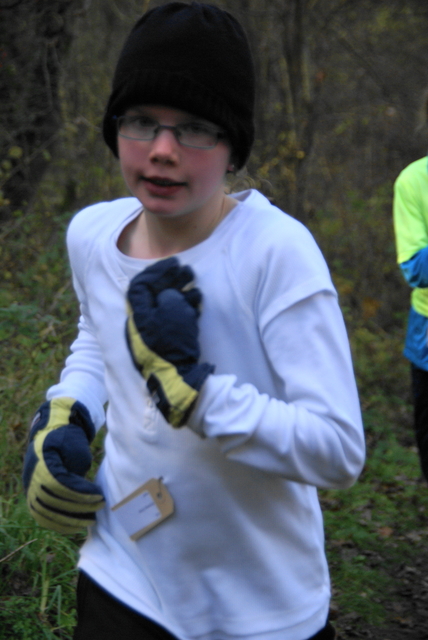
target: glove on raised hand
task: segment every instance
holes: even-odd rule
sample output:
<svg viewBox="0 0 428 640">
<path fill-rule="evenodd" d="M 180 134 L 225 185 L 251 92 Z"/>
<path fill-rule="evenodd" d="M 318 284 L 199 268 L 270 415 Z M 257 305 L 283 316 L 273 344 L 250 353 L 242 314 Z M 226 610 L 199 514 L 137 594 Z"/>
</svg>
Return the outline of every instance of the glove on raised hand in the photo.
<svg viewBox="0 0 428 640">
<path fill-rule="evenodd" d="M 167 420 L 173 427 L 180 427 L 185 423 L 193 408 L 206 377 L 214 371 L 214 367 L 206 363 L 198 364 L 200 353 L 198 337 L 198 327 L 199 309 L 202 298 L 201 291 L 192 285 L 194 278 L 193 270 L 187 266 L 181 266 L 176 258 L 172 257 L 155 263 L 133 278 L 128 291 L 128 318 L 126 324 L 126 335 L 129 348 L 135 365 L 145 379 L 149 390 L 154 395 L 157 406 Z"/>
<path fill-rule="evenodd" d="M 88 411 L 84 405 L 72 398 L 60 397 L 44 403 L 34 417 L 29 436 L 29 444 L 24 461 L 23 482 L 31 514 L 40 525 L 61 533 L 77 533 L 81 528 L 95 523 L 95 512 L 103 507 L 105 503 L 101 490 L 94 484 L 84 478 L 91 465 L 92 457 L 89 445 L 95 435 L 95 428 Z"/>
</svg>

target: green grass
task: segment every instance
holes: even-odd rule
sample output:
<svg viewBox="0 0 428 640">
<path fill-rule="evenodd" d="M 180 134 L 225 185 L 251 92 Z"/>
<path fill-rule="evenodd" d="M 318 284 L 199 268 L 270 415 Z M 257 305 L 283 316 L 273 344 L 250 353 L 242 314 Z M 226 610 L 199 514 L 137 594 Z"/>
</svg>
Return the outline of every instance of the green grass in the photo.
<svg viewBox="0 0 428 640">
<path fill-rule="evenodd" d="M 41 529 L 33 522 L 28 513 L 21 490 L 7 499 L 2 498 L 0 502 L 0 569 L 2 577 L 0 591 L 0 639 L 21 638 L 27 640 L 43 638 L 71 638 L 75 620 L 74 604 L 75 596 L 75 565 L 77 558 L 78 539 L 72 540 Z"/>
<path fill-rule="evenodd" d="M 371 345 L 374 350 L 372 362 L 368 362 L 364 353 L 354 351 L 357 375 L 364 390 L 361 395 L 362 404 L 368 406 L 363 413 L 367 443 L 367 458 L 364 470 L 355 486 L 345 491 L 320 491 L 324 513 L 327 551 L 333 584 L 333 602 L 339 613 L 338 626 L 340 630 L 340 615 L 355 614 L 354 627 L 369 625 L 381 627 L 390 621 L 390 605 L 396 597 L 399 583 L 398 568 L 404 564 L 416 566 L 428 540 L 426 517 L 428 510 L 428 492 L 421 476 L 416 448 L 413 440 L 412 411 L 408 398 L 409 376 L 407 363 L 401 359 L 396 347 L 396 335 L 389 340 L 383 335 L 381 340 Z M 385 367 L 385 388 L 380 375 L 374 387 L 373 371 L 381 359 Z M 395 371 L 395 389 L 391 387 L 393 379 L 390 371 Z M 369 375 L 365 378 L 363 369 L 370 365 Z M 375 349 L 383 350 L 379 355 Z"/>
<path fill-rule="evenodd" d="M 2 352 L 0 364 L 0 620 L 0 640 L 13 638 L 17 640 L 71 638 L 75 619 L 75 566 L 81 537 L 68 538 L 40 528 L 28 514 L 21 485 L 22 460 L 25 451 L 29 420 L 43 399 L 46 388 L 55 382 L 75 331 L 76 309 L 70 283 L 64 248 L 64 229 L 68 218 L 56 218 L 47 212 L 45 225 L 35 216 L 18 216 L 0 231 L 1 260 L 5 275 L 0 294 L 0 341 Z"/>
<path fill-rule="evenodd" d="M 69 217 L 44 211 L 41 225 L 41 214 L 18 216 L 0 231 L 0 257 L 6 275 L 0 290 L 0 340 L 3 356 L 0 362 L 0 561 L 0 639 L 70 639 L 75 619 L 76 557 L 83 535 L 69 538 L 39 528 L 28 515 L 21 487 L 21 472 L 29 420 L 43 399 L 46 388 L 55 382 L 75 332 L 77 310 L 70 282 L 64 247 L 64 230 Z M 385 604 L 393 591 L 396 580 L 393 569 L 404 561 L 410 563 L 427 541 L 428 492 L 419 481 L 419 468 L 413 440 L 408 365 L 402 356 L 403 328 L 384 332 L 371 319 L 363 321 L 349 315 L 348 322 L 365 423 L 368 449 L 367 463 L 359 482 L 347 491 L 320 491 L 325 520 L 327 553 L 332 575 L 334 603 L 341 617 L 352 614 L 368 623 L 380 626 L 386 622 L 388 614 Z M 102 435 L 95 446 L 98 460 Z"/>
</svg>

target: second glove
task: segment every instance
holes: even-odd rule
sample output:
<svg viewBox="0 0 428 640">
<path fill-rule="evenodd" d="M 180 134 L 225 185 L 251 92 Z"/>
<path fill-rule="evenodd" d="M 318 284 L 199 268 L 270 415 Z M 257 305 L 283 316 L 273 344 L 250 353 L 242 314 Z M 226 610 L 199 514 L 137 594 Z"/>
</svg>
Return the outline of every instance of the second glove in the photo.
<svg viewBox="0 0 428 640">
<path fill-rule="evenodd" d="M 146 380 L 149 391 L 154 395 L 157 406 L 169 423 L 175 427 L 181 427 L 185 423 L 193 408 L 201 388 L 208 375 L 214 371 L 214 367 L 206 363 L 198 363 L 200 352 L 198 337 L 198 325 L 199 309 L 202 297 L 200 291 L 192 285 L 194 276 L 190 267 L 180 265 L 176 258 L 168 258 L 152 265 L 135 277 L 131 282 L 128 292 L 128 317 L 126 325 L 126 335 L 129 348 L 135 365 Z"/>
<path fill-rule="evenodd" d="M 89 445 L 95 435 L 95 428 L 88 411 L 84 405 L 71 398 L 61 397 L 44 403 L 36 414 L 30 432 L 29 443 L 24 462 L 23 481 L 31 514 L 40 525 L 61 533 L 77 533 L 81 528 L 95 523 L 95 512 L 104 506 L 104 498 L 100 489 L 94 484 L 83 477 L 89 469 L 92 458 Z"/>
</svg>

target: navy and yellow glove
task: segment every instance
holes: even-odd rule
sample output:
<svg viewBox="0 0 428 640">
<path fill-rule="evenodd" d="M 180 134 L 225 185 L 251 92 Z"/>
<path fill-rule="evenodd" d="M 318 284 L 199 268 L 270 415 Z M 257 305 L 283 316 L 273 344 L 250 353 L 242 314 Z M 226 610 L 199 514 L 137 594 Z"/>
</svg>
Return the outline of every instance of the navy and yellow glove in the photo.
<svg viewBox="0 0 428 640">
<path fill-rule="evenodd" d="M 40 525 L 61 533 L 74 533 L 95 522 L 95 512 L 103 507 L 105 503 L 101 490 L 94 484 L 84 478 L 91 465 L 92 459 L 90 445 L 95 435 L 95 428 L 88 411 L 84 405 L 72 398 L 60 397 L 44 403 L 34 417 L 29 436 L 29 444 L 24 461 L 23 482 L 31 514 Z"/>
<path fill-rule="evenodd" d="M 176 258 L 169 258 L 155 263 L 133 278 L 128 291 L 128 318 L 126 324 L 126 337 L 134 364 L 147 382 L 147 386 L 163 416 L 174 428 L 184 425 L 195 404 L 202 386 L 208 375 L 214 371 L 214 367 L 206 363 L 198 363 L 200 352 L 198 337 L 198 321 L 202 296 L 200 291 L 193 286 L 194 274 L 189 266 L 181 266 Z"/>
</svg>

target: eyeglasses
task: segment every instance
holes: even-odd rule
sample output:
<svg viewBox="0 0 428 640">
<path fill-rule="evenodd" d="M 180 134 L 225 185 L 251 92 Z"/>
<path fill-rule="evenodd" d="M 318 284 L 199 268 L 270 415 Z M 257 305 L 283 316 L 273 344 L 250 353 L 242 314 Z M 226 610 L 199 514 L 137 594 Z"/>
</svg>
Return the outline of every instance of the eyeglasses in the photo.
<svg viewBox="0 0 428 640">
<path fill-rule="evenodd" d="M 197 122 L 191 122 L 180 124 L 175 126 L 163 125 L 145 116 L 137 115 L 123 115 L 125 116 L 116 117 L 118 134 L 122 137 L 135 140 L 150 141 L 154 140 L 158 133 L 163 129 L 172 131 L 178 142 L 183 146 L 201 149 L 211 149 L 215 147 L 220 139 L 225 137 L 225 133 L 206 124 Z"/>
</svg>

